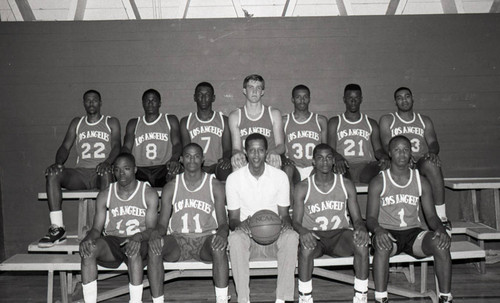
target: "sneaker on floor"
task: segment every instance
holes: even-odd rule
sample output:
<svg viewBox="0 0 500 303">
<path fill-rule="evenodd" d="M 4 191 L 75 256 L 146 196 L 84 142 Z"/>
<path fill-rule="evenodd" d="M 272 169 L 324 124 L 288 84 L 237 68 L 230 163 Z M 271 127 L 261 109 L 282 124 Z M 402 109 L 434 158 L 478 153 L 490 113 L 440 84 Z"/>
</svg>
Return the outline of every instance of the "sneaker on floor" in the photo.
<svg viewBox="0 0 500 303">
<path fill-rule="evenodd" d="M 445 227 L 446 231 L 450 238 L 452 237 L 452 225 L 450 221 L 448 220 L 444 220 L 446 221 L 442 221 L 443 226 Z"/>
<path fill-rule="evenodd" d="M 230 299 L 230 296 L 218 296 L 220 297 L 216 297 L 216 303 L 228 303 Z"/>
<path fill-rule="evenodd" d="M 379 300 L 375 300 L 375 302 L 380 303 L 388 303 L 389 301 L 387 297 L 386 297 L 384 298 L 383 298 Z"/>
<path fill-rule="evenodd" d="M 443 296 L 443 295 L 439 297 L 439 303 L 443 303 L 452 302 L 452 299 L 454 299 L 450 296 Z"/>
<path fill-rule="evenodd" d="M 54 246 L 56 244 L 66 241 L 66 233 L 64 228 L 56 225 L 51 225 L 46 236 L 39 240 L 38 247 L 42 248 L 46 248 Z"/>
<path fill-rule="evenodd" d="M 367 303 L 368 301 L 367 294 L 365 293 L 357 293 L 353 298 L 353 303 Z"/>
<path fill-rule="evenodd" d="M 311 294 L 304 295 L 300 294 L 299 295 L 299 301 L 297 302 L 302 303 L 313 303 L 313 299 Z"/>
</svg>

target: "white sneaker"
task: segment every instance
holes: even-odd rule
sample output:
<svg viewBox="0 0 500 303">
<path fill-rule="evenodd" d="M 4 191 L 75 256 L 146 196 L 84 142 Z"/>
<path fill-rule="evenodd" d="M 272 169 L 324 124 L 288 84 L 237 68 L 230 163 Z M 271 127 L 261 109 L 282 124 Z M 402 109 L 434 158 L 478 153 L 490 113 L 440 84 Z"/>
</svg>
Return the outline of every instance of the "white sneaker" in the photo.
<svg viewBox="0 0 500 303">
<path fill-rule="evenodd" d="M 228 303 L 230 299 L 230 296 L 218 296 L 220 297 L 216 297 L 216 303 Z"/>
<path fill-rule="evenodd" d="M 368 301 L 366 292 L 365 294 L 359 294 L 354 296 L 353 299 L 353 303 L 367 303 Z"/>
<path fill-rule="evenodd" d="M 312 295 L 299 295 L 299 301 L 297 302 L 302 303 L 313 303 L 313 300 Z"/>
</svg>

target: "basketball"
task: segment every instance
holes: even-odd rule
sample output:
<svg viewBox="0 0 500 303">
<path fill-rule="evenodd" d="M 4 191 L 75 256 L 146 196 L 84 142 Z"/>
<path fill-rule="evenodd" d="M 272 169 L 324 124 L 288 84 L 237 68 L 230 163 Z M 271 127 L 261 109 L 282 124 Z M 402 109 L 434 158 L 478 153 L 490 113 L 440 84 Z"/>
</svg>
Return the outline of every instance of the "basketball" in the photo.
<svg viewBox="0 0 500 303">
<path fill-rule="evenodd" d="M 252 238 L 258 243 L 262 245 L 268 245 L 274 243 L 278 238 L 280 234 L 282 222 L 280 218 L 277 214 L 270 210 L 262 210 L 255 213 L 250 219 L 249 224 L 251 232 Z"/>
</svg>

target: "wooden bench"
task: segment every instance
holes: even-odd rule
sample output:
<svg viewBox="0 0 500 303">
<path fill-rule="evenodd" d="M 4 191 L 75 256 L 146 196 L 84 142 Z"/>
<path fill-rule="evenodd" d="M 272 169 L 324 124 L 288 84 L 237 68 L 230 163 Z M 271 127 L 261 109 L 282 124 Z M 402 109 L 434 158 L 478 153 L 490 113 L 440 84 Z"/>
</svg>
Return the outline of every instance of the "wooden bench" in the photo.
<svg viewBox="0 0 500 303">
<path fill-rule="evenodd" d="M 63 302 L 68 302 L 68 288 L 67 273 L 75 273 L 80 272 L 80 256 L 76 254 L 17 254 L 0 264 L 0 271 L 41 271 L 48 272 L 47 293 L 47 302 L 53 302 L 53 285 L 54 273 L 59 272 L 61 282 L 61 296 Z M 401 254 L 391 258 L 389 263 L 421 263 L 421 284 L 420 291 L 415 291 L 411 288 L 402 288 L 389 285 L 388 292 L 398 295 L 411 298 L 418 297 L 430 297 L 433 303 L 437 302 L 436 292 L 426 290 L 428 262 L 434 261 L 432 257 L 417 259 L 405 254 Z M 163 263 L 166 271 L 164 279 L 166 281 L 181 277 L 212 277 L 211 264 L 194 261 L 172 263 L 168 262 Z M 313 274 L 319 276 L 346 283 L 353 284 L 353 276 L 332 270 L 331 267 L 352 266 L 353 262 L 353 257 L 334 258 L 330 257 L 322 257 L 315 260 L 315 268 Z M 465 241 L 452 242 L 451 255 L 453 260 L 466 259 L 485 259 L 485 251 L 473 243 Z M 277 260 L 252 260 L 250 264 L 250 274 L 255 276 L 262 275 L 277 275 Z M 128 292 L 128 286 L 125 285 L 114 290 L 99 294 L 98 300 L 102 301 Z M 113 269 L 98 267 L 99 272 L 127 271 L 127 266 L 123 263 L 120 267 Z M 145 279 L 144 286 L 149 288 L 149 281 Z M 373 290 L 374 284 L 370 280 L 369 287 Z"/>
</svg>

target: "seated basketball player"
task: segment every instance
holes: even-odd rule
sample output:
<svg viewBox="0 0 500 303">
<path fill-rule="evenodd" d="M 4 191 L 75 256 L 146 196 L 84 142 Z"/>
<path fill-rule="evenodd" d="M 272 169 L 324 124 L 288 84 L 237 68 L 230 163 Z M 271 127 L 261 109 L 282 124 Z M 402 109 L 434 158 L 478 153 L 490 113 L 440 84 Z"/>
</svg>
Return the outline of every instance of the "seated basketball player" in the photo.
<svg viewBox="0 0 500 303">
<path fill-rule="evenodd" d="M 268 150 L 266 158 L 266 162 L 277 168 L 281 168 L 281 155 L 285 152 L 283 126 L 281 113 L 278 109 L 272 108 L 269 106 L 263 105 L 262 100 L 265 90 L 265 82 L 261 75 L 252 74 L 246 77 L 243 82 L 243 93 L 246 99 L 244 106 L 231 112 L 228 118 L 232 141 L 232 154 L 231 162 L 234 171 L 246 165 L 247 161 L 243 150 L 245 145 L 245 140 L 251 133 L 259 133 L 265 136 L 268 143 Z"/>
<path fill-rule="evenodd" d="M 362 218 L 356 195 L 356 189 L 351 181 L 343 178 L 341 174 L 334 174 L 332 171 L 334 163 L 334 151 L 328 144 L 318 144 L 313 151 L 313 163 L 315 170 L 315 174 L 298 184 L 295 189 L 294 196 L 293 226 L 300 236 L 300 241 L 298 263 L 298 276 L 299 303 L 312 303 L 312 274 L 314 267 L 314 259 L 324 254 L 341 257 L 354 255 L 354 303 L 367 302 L 369 266 L 369 253 L 368 248 L 369 236 Z"/>
<path fill-rule="evenodd" d="M 391 167 L 374 178 L 369 184 L 367 214 L 367 225 L 373 236 L 372 245 L 375 249 L 373 263 L 374 268 L 375 298 L 377 302 L 388 302 L 387 288 L 389 272 L 389 257 L 404 252 L 418 258 L 433 256 L 436 274 L 439 286 L 439 302 L 451 302 L 451 263 L 450 248 L 451 240 L 436 214 L 432 197 L 432 190 L 427 179 L 419 174 L 418 170 L 410 169 L 411 145 L 410 140 L 404 136 L 394 136 L 389 143 L 389 154 L 391 161 Z M 418 214 L 420 207 L 431 230 L 424 230 Z"/>
<path fill-rule="evenodd" d="M 278 275 L 276 293 L 276 301 L 281 303 L 287 300 L 293 300 L 294 290 L 294 274 L 297 257 L 298 235 L 292 228 L 289 213 L 290 196 L 288 178 L 283 171 L 265 163 L 267 152 L 267 140 L 262 134 L 254 133 L 247 137 L 245 143 L 245 151 L 248 158 L 248 164 L 230 175 L 226 182 L 227 205 L 229 214 L 229 226 L 232 231 L 229 237 L 229 248 L 233 275 L 239 302 L 250 302 L 249 275 L 249 261 L 253 258 L 264 257 L 278 258 Z M 263 246 L 252 240 L 249 225 L 249 220 L 253 214 L 262 209 L 268 209 L 278 214 L 282 221 L 282 231 L 276 242 Z"/>
<path fill-rule="evenodd" d="M 122 152 L 132 153 L 136 159 L 137 167 L 137 179 L 143 181 L 148 181 L 154 187 L 161 187 L 175 176 L 180 170 L 180 164 L 178 161 L 182 148 L 178 118 L 174 115 L 160 113 L 161 99 L 160 93 L 152 88 L 144 92 L 142 98 L 142 104 L 144 111 L 144 116 L 131 119 L 127 123 Z"/>
<path fill-rule="evenodd" d="M 123 262 L 127 263 L 130 283 L 129 287 L 131 303 L 142 302 L 143 281 L 143 269 L 147 255 L 147 244 L 151 230 L 155 227 L 157 219 L 158 199 L 158 193 L 150 187 L 148 183 L 136 180 L 135 175 L 136 169 L 134 157 L 130 153 L 119 154 L 113 166 L 113 171 L 117 182 L 111 183 L 109 187 L 99 192 L 96 202 L 96 211 L 92 228 L 80 244 L 81 268 L 83 294 L 85 302 L 97 302 L 97 265 L 116 269 Z"/>
<path fill-rule="evenodd" d="M 283 168 L 289 179 L 292 193 L 295 184 L 307 178 L 311 173 L 313 169 L 312 161 L 313 157 L 312 153 L 314 148 L 318 143 L 327 143 L 327 121 L 326 117 L 309 111 L 310 97 L 310 91 L 308 87 L 304 85 L 298 85 L 293 88 L 291 100 L 294 106 L 294 111 L 288 114 L 283 117 L 286 150 L 285 154 L 286 158 L 283 162 Z"/>
<path fill-rule="evenodd" d="M 220 112 L 217 112 L 212 109 L 212 105 L 216 98 L 213 86 L 207 82 L 202 82 L 195 87 L 194 100 L 197 106 L 197 112 L 193 112 L 181 119 L 180 125 L 180 129 L 182 140 L 184 146 L 192 142 L 196 143 L 203 147 L 203 151 L 205 160 L 202 167 L 203 170 L 208 173 L 214 173 L 219 180 L 225 181 L 228 175 L 232 172 L 231 161 L 232 148 L 231 143 L 231 136 L 228 125 L 228 118 Z"/>
<path fill-rule="evenodd" d="M 46 187 L 51 225 L 46 236 L 39 241 L 38 247 L 50 247 L 67 239 L 63 221 L 61 187 L 71 190 L 92 189 L 98 188 L 102 189 L 106 188 L 112 179 L 111 165 L 120 150 L 121 138 L 119 121 L 115 118 L 102 115 L 100 111 L 102 103 L 100 93 L 94 90 L 89 90 L 83 94 L 83 103 L 86 113 L 84 117 L 77 117 L 72 120 L 69 126 L 64 139 L 56 154 L 55 163 L 46 169 Z M 69 156 L 73 143 L 78 156 L 75 168 L 66 168 L 64 165 Z"/>
<path fill-rule="evenodd" d="M 451 235 L 451 225 L 447 218 L 445 204 L 445 194 L 444 183 L 439 154 L 440 148 L 432 121 L 428 116 L 415 113 L 413 109 L 414 101 L 412 93 L 410 89 L 405 87 L 400 87 L 394 92 L 395 103 L 397 107 L 397 112 L 385 115 L 380 118 L 380 134 L 383 147 L 386 149 L 391 138 L 397 135 L 402 135 L 407 137 L 410 141 L 412 145 L 412 162 L 416 162 L 416 166 L 421 174 L 427 178 L 430 184 L 437 214 Z"/>
<path fill-rule="evenodd" d="M 388 168 L 389 164 L 389 159 L 380 142 L 379 127 L 376 121 L 361 113 L 360 107 L 363 100 L 361 88 L 358 84 L 348 84 L 344 90 L 343 101 L 346 109 L 343 114 L 331 118 L 328 123 L 328 144 L 333 147 L 336 152 L 335 158 L 335 170 L 349 179 L 354 182 L 369 183 L 372 178 L 377 175 L 379 171 Z"/>
<path fill-rule="evenodd" d="M 174 262 L 192 259 L 205 262 L 213 262 L 213 278 L 215 286 L 216 302 L 221 303 L 228 302 L 228 282 L 229 268 L 226 248 L 229 229 L 225 207 L 225 194 L 223 184 L 215 178 L 213 174 L 208 174 L 202 170 L 203 156 L 203 149 L 197 143 L 190 143 L 184 147 L 181 159 L 184 166 L 184 172 L 176 176 L 175 181 L 169 182 L 163 189 L 161 210 L 158 224 L 149 242 L 148 275 L 150 282 L 153 302 L 164 302 L 163 278 L 164 274 L 163 261 Z"/>
</svg>

